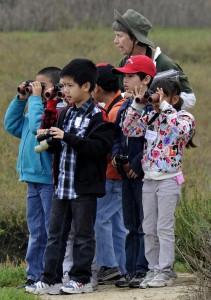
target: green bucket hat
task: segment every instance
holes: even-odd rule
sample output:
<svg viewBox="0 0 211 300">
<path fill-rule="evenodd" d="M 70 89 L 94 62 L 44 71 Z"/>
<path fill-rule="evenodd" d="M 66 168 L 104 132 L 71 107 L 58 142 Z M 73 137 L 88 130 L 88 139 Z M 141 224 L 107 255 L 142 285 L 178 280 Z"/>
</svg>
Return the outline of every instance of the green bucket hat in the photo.
<svg viewBox="0 0 211 300">
<path fill-rule="evenodd" d="M 114 10 L 114 19 L 126 27 L 126 28 L 138 41 L 148 45 L 154 47 L 154 44 L 147 38 L 148 32 L 152 27 L 152 25 L 148 19 L 139 13 L 131 9 L 129 9 L 121 16 L 119 12 L 115 9 Z"/>
</svg>

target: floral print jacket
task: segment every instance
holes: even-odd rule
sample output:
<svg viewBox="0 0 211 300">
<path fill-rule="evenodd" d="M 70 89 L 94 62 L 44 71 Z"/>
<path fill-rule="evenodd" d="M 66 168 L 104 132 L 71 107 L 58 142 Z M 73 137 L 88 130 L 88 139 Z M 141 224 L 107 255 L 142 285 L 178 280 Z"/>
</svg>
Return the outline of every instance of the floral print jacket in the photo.
<svg viewBox="0 0 211 300">
<path fill-rule="evenodd" d="M 145 174 L 148 173 L 157 174 L 152 176 L 152 180 L 156 175 L 156 179 L 162 179 L 161 177 L 168 174 L 173 176 L 182 173 L 182 157 L 185 146 L 193 134 L 195 127 L 195 121 L 193 115 L 184 110 L 176 111 L 165 99 L 160 106 L 160 112 L 159 114 L 153 111 L 145 115 L 143 110 L 137 110 L 137 104 L 134 110 L 133 105 L 128 110 L 127 115 L 123 124 L 123 133 L 127 136 L 134 137 L 145 136 L 147 142 L 146 142 L 142 164 Z"/>
</svg>

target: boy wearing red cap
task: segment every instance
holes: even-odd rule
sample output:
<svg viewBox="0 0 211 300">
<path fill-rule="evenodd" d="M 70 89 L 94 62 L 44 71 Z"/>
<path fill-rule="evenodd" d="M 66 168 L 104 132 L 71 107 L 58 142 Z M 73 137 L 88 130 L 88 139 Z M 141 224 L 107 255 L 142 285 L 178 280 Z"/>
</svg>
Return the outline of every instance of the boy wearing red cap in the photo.
<svg viewBox="0 0 211 300">
<path fill-rule="evenodd" d="M 114 284 L 118 287 L 129 287 L 134 288 L 139 287 L 148 270 L 148 263 L 145 257 L 144 244 L 144 235 L 142 227 L 143 216 L 142 199 L 143 172 L 141 162 L 144 143 L 144 137 L 139 138 L 127 137 L 123 134 L 122 127 L 123 122 L 128 109 L 133 101 L 133 96 L 132 96 L 124 102 L 118 112 L 115 125 L 115 138 L 112 156 L 113 158 L 112 163 L 121 171 L 122 181 L 122 195 L 123 217 L 125 226 L 128 231 L 125 244 L 126 260 L 126 273 Z M 123 68 L 116 68 L 112 71 L 120 75 L 124 74 L 124 87 L 127 92 L 133 94 L 137 90 L 147 91 L 156 73 L 156 69 L 151 59 L 144 55 L 139 55 L 129 58 L 127 62 Z M 143 109 L 147 112 L 152 111 L 152 105 L 146 105 Z"/>
</svg>

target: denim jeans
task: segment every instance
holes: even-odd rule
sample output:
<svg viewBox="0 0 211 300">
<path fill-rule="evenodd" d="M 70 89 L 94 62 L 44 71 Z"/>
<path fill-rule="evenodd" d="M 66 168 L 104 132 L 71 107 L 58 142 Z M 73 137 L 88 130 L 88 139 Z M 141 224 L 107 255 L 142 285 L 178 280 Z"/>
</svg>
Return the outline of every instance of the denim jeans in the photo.
<svg viewBox="0 0 211 300">
<path fill-rule="evenodd" d="M 125 228 L 123 223 L 122 208 L 122 201 L 121 180 L 106 179 L 106 195 L 102 198 L 97 199 L 97 212 L 95 228 L 96 235 L 97 249 L 97 264 L 100 266 L 114 267 L 118 266 L 122 274 L 126 273 L 125 264 L 126 259 L 125 256 L 125 241 L 127 232 Z"/>
<path fill-rule="evenodd" d="M 142 194 L 142 188 L 143 184 L 142 179 L 136 179 L 122 178 L 122 200 L 123 214 L 124 224 L 128 232 L 126 239 L 125 247 L 126 255 L 126 269 L 128 274 L 132 276 L 139 272 L 143 273 L 144 272 L 148 271 L 148 263 L 145 257 L 144 240 L 144 235 L 142 227 L 143 217 Z"/>
<path fill-rule="evenodd" d="M 68 275 L 74 280 L 82 283 L 86 283 L 90 281 L 91 273 L 91 266 L 95 252 L 95 241 L 94 226 L 96 215 L 96 196 L 83 195 L 75 199 L 67 200 L 59 200 L 55 197 L 53 198 L 49 231 L 48 241 L 45 254 L 45 263 L 44 272 L 41 278 L 44 282 L 51 284 L 62 281 L 63 273 L 63 264 L 68 236 L 71 229 L 71 223 L 73 222 L 75 230 L 73 249 L 73 265 Z"/>
<path fill-rule="evenodd" d="M 51 206 L 53 194 L 53 185 L 49 184 L 44 184 L 27 182 L 28 190 L 26 208 L 26 216 L 29 233 L 28 248 L 27 247 L 26 260 L 28 265 L 26 270 L 28 279 L 37 280 L 39 279 L 43 271 L 44 267 L 44 252 L 46 247 L 49 224 Z"/>
</svg>

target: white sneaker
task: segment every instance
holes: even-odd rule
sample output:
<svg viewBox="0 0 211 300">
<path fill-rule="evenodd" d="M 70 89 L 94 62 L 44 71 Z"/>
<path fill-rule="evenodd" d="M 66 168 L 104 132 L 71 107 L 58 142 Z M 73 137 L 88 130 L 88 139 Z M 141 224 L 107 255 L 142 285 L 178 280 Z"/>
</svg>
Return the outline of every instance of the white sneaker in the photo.
<svg viewBox="0 0 211 300">
<path fill-rule="evenodd" d="M 148 271 L 145 277 L 144 276 L 144 280 L 140 283 L 140 288 L 144 289 L 147 288 L 149 282 L 153 279 L 155 275 L 154 270 L 149 270 L 151 271 Z"/>
<path fill-rule="evenodd" d="M 150 287 L 159 287 L 172 286 L 173 284 L 173 278 L 169 277 L 165 272 L 160 272 L 156 274 L 153 279 L 149 282 L 148 282 L 147 286 Z"/>
<path fill-rule="evenodd" d="M 32 293 L 36 295 L 39 294 L 41 295 L 46 294 L 51 290 L 54 285 L 50 285 L 44 282 L 40 281 L 39 281 L 34 284 L 35 285 L 27 286 L 25 288 L 26 292 Z"/>
<path fill-rule="evenodd" d="M 48 293 L 50 295 L 60 295 L 60 290 L 63 286 L 63 283 L 59 283 L 52 285 Z"/>
<path fill-rule="evenodd" d="M 74 294 L 89 293 L 93 292 L 93 288 L 91 283 L 90 282 L 85 284 L 77 282 L 73 280 L 71 280 L 63 286 L 60 290 L 60 294 Z"/>
</svg>

